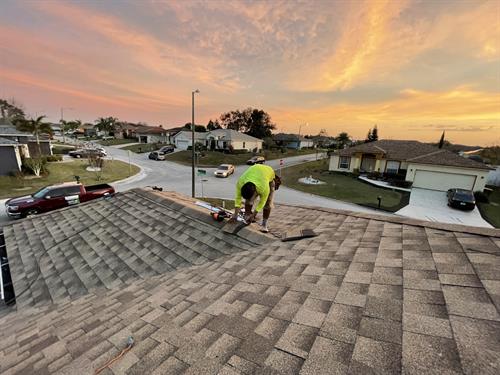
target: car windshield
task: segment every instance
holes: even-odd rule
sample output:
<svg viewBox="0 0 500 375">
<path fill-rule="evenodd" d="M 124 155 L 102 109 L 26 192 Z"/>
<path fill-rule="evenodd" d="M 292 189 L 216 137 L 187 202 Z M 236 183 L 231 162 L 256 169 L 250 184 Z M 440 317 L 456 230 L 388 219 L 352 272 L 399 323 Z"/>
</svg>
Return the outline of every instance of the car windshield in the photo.
<svg viewBox="0 0 500 375">
<path fill-rule="evenodd" d="M 220 170 L 228 170 L 228 166 L 226 165 L 221 165 L 217 168 Z"/>
<path fill-rule="evenodd" d="M 47 188 L 42 188 L 42 189 L 38 191 L 33 194 L 33 197 L 38 199 L 44 197 L 50 190 Z"/>
<path fill-rule="evenodd" d="M 457 191 L 454 195 L 454 199 L 459 199 L 465 201 L 472 201 L 474 198 L 471 192 Z"/>
</svg>

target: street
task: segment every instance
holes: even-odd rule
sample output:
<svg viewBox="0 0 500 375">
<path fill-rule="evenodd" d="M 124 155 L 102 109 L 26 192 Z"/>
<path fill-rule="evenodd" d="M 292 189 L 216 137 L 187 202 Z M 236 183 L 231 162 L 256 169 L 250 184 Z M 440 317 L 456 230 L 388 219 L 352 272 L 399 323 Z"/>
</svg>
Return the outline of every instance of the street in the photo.
<svg viewBox="0 0 500 375">
<path fill-rule="evenodd" d="M 157 161 L 148 159 L 148 153 L 138 154 L 115 147 L 105 147 L 109 159 L 113 159 L 128 162 L 130 156 L 130 162 L 142 168 L 139 174 L 128 179 L 111 184 L 117 192 L 125 191 L 134 188 L 153 186 L 161 187 L 166 191 L 174 191 L 191 196 L 191 167 L 167 161 Z M 275 202 L 295 205 L 314 206 L 363 212 L 386 214 L 386 213 L 350 203 L 322 197 L 291 189 L 281 186 L 275 197 Z M 196 176 L 196 195 L 201 196 L 228 199 L 233 199 L 237 180 L 249 166 L 243 165 L 238 165 L 234 174 L 227 178 L 217 178 L 212 175 L 216 168 L 199 168 L 207 171 L 205 176 Z M 316 160 L 316 154 L 311 154 L 287 158 L 283 159 L 285 167 Z M 0 227 L 9 221 L 5 213 L 5 200 L 0 200 Z M 278 171 L 280 160 L 270 160 L 265 163 Z M 283 177 L 286 181 L 286 170 L 283 170 Z"/>
</svg>

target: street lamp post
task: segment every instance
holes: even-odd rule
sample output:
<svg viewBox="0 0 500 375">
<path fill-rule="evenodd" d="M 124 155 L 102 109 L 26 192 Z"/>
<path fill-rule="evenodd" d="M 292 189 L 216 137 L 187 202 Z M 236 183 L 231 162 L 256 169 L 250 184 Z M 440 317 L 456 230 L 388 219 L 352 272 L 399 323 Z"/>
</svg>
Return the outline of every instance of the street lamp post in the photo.
<svg viewBox="0 0 500 375">
<path fill-rule="evenodd" d="M 299 127 L 298 140 L 298 144 L 297 146 L 300 151 L 300 140 L 301 132 L 301 128 L 303 125 L 306 126 L 309 124 L 307 123 L 303 123 L 305 124 L 300 124 Z"/>
<path fill-rule="evenodd" d="M 192 197 L 195 198 L 195 127 L 194 106 L 194 98 L 196 93 L 200 93 L 198 89 L 197 89 L 193 91 L 192 92 L 192 120 L 191 124 L 192 136 Z"/>
</svg>

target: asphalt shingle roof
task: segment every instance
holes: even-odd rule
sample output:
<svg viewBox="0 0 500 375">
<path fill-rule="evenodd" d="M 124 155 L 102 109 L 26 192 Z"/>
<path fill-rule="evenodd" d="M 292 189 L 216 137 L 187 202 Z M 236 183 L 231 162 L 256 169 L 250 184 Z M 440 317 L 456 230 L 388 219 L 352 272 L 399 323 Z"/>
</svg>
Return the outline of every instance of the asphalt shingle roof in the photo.
<svg viewBox="0 0 500 375">
<path fill-rule="evenodd" d="M 351 156 L 357 153 L 371 153 L 385 155 L 385 159 L 405 161 L 423 164 L 442 165 L 468 168 L 483 169 L 490 169 L 487 165 L 462 157 L 448 150 L 438 148 L 434 146 L 416 141 L 396 140 L 382 140 L 361 144 L 337 151 L 340 156 Z"/>
<path fill-rule="evenodd" d="M 119 353 L 129 335 L 134 337 L 135 347 L 102 374 L 232 374 L 433 373 L 497 374 L 500 361 L 500 231 L 421 222 L 415 220 L 331 210 L 284 206 L 278 206 L 272 214 L 271 229 L 276 233 L 303 227 L 315 228 L 318 237 L 294 242 L 262 239 L 260 243 L 205 262 L 157 275 L 120 282 L 118 287 L 92 290 L 82 297 L 21 309 L 0 319 L 0 373 L 5 374 L 28 373 L 68 373 L 89 374 Z M 143 223 L 149 230 L 166 231 L 180 239 L 186 231 L 191 234 L 188 217 L 194 215 L 188 199 L 155 193 L 153 201 L 163 204 L 165 198 L 178 213 L 177 219 L 157 220 Z M 135 191 L 120 203 L 118 215 L 131 215 L 119 235 L 135 229 L 139 222 L 131 219 L 135 210 L 143 216 L 146 211 L 130 203 L 147 193 Z M 101 211 L 104 205 L 119 205 L 108 200 L 60 211 L 74 216 L 75 228 L 66 229 L 69 234 L 87 222 L 80 210 Z M 250 227 L 245 234 L 232 235 L 233 246 L 239 246 L 245 236 L 257 236 Z M 44 224 L 31 219 L 13 225 L 32 225 L 40 230 Z M 137 251 L 145 251 L 151 247 L 145 242 Z M 220 235 L 221 228 L 213 227 L 212 235 Z M 151 201 L 147 209 L 158 210 Z"/>
</svg>

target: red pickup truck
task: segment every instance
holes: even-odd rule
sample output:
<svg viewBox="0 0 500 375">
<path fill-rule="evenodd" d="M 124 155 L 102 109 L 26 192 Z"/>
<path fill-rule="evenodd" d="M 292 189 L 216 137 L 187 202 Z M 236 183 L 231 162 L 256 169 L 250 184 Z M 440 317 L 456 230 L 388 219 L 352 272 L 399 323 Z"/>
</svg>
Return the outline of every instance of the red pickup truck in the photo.
<svg viewBox="0 0 500 375">
<path fill-rule="evenodd" d="M 114 195 L 115 191 L 114 188 L 107 184 L 102 184 L 89 186 L 85 186 L 81 184 L 73 183 L 67 183 L 63 184 L 45 187 L 31 195 L 9 199 L 5 202 L 7 215 L 12 218 L 21 218 L 36 214 L 50 211 L 88 201 L 102 197 Z"/>
</svg>

